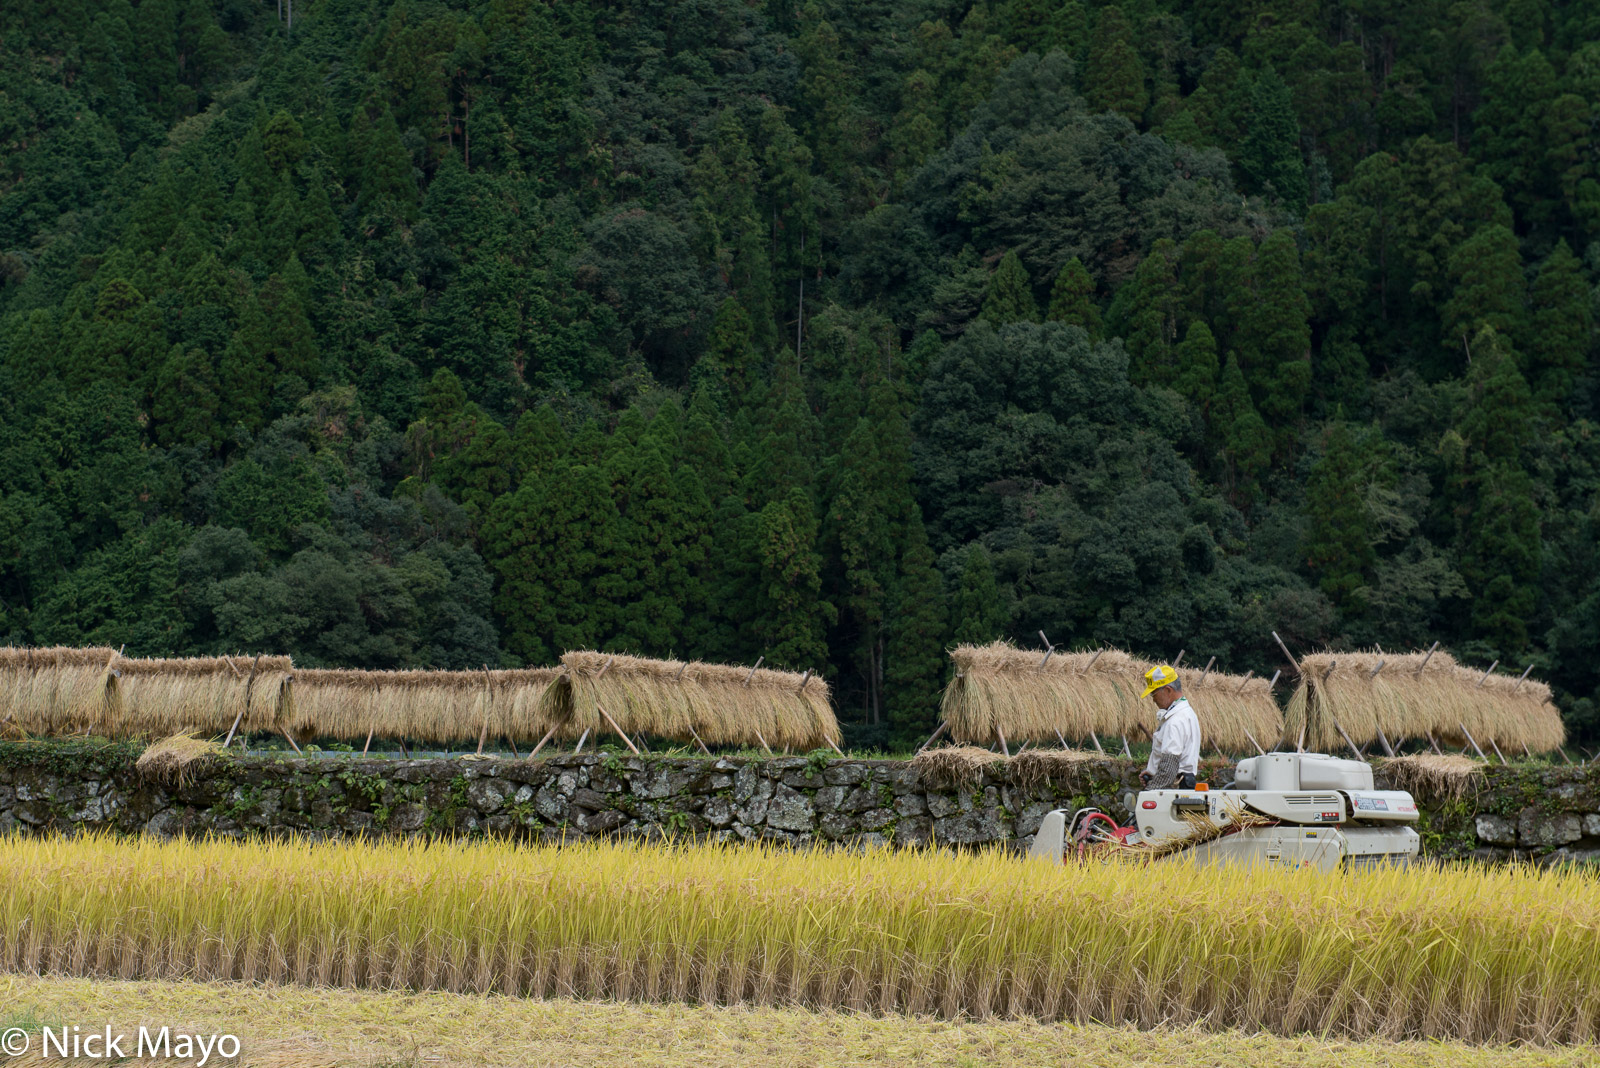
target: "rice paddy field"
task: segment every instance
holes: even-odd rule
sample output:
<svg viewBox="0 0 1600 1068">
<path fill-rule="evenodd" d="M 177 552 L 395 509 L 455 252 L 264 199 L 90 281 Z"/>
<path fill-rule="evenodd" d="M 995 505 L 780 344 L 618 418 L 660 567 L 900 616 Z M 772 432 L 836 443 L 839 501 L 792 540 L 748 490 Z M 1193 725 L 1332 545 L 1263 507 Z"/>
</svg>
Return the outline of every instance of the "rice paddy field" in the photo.
<svg viewBox="0 0 1600 1068">
<path fill-rule="evenodd" d="M 1600 1020 L 1600 881 L 1577 873 L 1518 868 L 1418 869 L 1329 874 L 1135 865 L 1054 866 L 990 852 L 800 852 L 696 845 L 584 844 L 553 848 L 493 843 L 328 843 L 9 837 L 0 841 L 0 970 L 21 976 L 107 980 L 291 985 L 307 988 L 558 999 L 857 1014 L 899 1020 L 1182 1029 L 1321 1036 L 1322 1040 L 1429 1040 L 1550 1047 L 1594 1043 Z"/>
</svg>

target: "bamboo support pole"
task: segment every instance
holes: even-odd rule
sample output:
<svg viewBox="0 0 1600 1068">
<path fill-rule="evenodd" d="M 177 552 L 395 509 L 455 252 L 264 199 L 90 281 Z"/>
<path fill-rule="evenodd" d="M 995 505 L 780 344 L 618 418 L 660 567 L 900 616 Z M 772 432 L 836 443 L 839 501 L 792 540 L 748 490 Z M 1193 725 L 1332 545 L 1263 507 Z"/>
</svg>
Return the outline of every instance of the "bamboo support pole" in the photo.
<svg viewBox="0 0 1600 1068">
<path fill-rule="evenodd" d="M 1236 690 L 1236 696 L 1241 695 L 1245 687 L 1254 675 L 1253 669 L 1250 669 L 1247 673 L 1245 677 Z"/>
<path fill-rule="evenodd" d="M 234 735 L 249 707 L 253 689 L 253 680 L 255 676 L 257 667 L 262 655 L 258 653 L 253 661 L 249 676 L 246 682 L 246 689 L 244 703 L 232 724 L 223 745 L 224 749 L 229 746 Z M 236 676 L 238 669 L 234 669 Z"/>
<path fill-rule="evenodd" d="M 1297 674 L 1300 674 L 1300 665 L 1276 631 L 1274 630 L 1271 635 Z"/>
<path fill-rule="evenodd" d="M 582 748 L 590 732 L 587 727 L 581 734 L 574 750 L 574 755 L 581 753 Z"/>
<path fill-rule="evenodd" d="M 756 662 L 749 671 L 743 684 L 748 687 L 755 673 L 764 661 L 764 654 L 759 656 Z"/>
<path fill-rule="evenodd" d="M 485 662 L 483 666 L 483 671 L 485 678 L 485 703 L 484 716 L 476 751 L 477 755 L 482 754 L 487 738 L 492 708 L 492 681 Z"/>
<path fill-rule="evenodd" d="M 691 735 L 703 753 L 708 756 L 711 755 L 710 751 L 694 729 L 692 723 L 689 727 Z"/>
<path fill-rule="evenodd" d="M 369 755 L 368 754 L 375 729 L 375 727 L 369 727 L 369 731 L 361 754 L 364 756 Z"/>
<path fill-rule="evenodd" d="M 596 708 L 612 728 L 622 739 L 635 756 L 641 756 L 640 752 L 633 742 L 604 708 L 597 703 Z"/>
<path fill-rule="evenodd" d="M 1197 685 L 1203 685 L 1210 672 L 1216 661 L 1216 657 L 1212 656 L 1208 661 L 1207 664 Z"/>
<path fill-rule="evenodd" d="M 942 722 L 936 730 L 922 746 L 916 752 L 920 754 L 930 746 L 945 733 L 949 726 L 948 722 Z"/>
<path fill-rule="evenodd" d="M 553 725 L 530 753 L 530 759 L 537 754 L 554 735 L 556 729 Z"/>
<path fill-rule="evenodd" d="M 1513 692 L 1518 692 L 1530 673 L 1534 665 L 1530 663 L 1519 678 Z"/>
<path fill-rule="evenodd" d="M 1259 755 L 1265 756 L 1267 754 L 1260 744 L 1246 727 L 1245 732 L 1246 736 L 1257 750 Z"/>
<path fill-rule="evenodd" d="M 1489 676 L 1495 669 L 1498 665 L 1499 661 L 1497 658 L 1483 674 L 1477 683 L 1476 688 L 1481 688 L 1484 684 Z"/>
<path fill-rule="evenodd" d="M 752 727 L 762 747 L 769 757 L 774 755 L 773 752 L 758 728 Z"/>
<path fill-rule="evenodd" d="M 1007 758 L 1011 756 L 1003 730 L 997 724 L 995 729 L 1001 746 L 1002 751 Z"/>
<path fill-rule="evenodd" d="M 1469 742 L 1478 755 L 1485 763 L 1489 763 L 1487 758 L 1478 744 L 1463 723 L 1458 723 L 1458 725 Z"/>
<path fill-rule="evenodd" d="M 1440 642 L 1436 641 L 1430 649 L 1422 662 L 1417 669 L 1416 675 L 1420 678 L 1432 656 L 1438 649 Z"/>
</svg>

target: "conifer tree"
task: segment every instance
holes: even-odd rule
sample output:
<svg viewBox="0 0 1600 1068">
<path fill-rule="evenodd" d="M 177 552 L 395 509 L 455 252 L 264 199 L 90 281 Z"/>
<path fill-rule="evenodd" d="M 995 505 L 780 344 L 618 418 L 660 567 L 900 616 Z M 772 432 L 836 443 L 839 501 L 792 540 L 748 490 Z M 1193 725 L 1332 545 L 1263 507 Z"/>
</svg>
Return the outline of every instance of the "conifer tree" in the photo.
<svg viewBox="0 0 1600 1068">
<path fill-rule="evenodd" d="M 1289 88 L 1270 66 L 1255 76 L 1251 91 L 1247 130 L 1239 151 L 1240 167 L 1259 190 L 1270 187 L 1293 211 L 1303 212 L 1307 203 L 1308 187 L 1300 145 L 1300 129 Z"/>
<path fill-rule="evenodd" d="M 1208 407 L 1217 389 L 1219 366 L 1216 341 L 1205 321 L 1197 319 L 1190 324 L 1184 338 L 1177 348 L 1177 374 L 1172 386 L 1178 393 L 1193 402 L 1203 411 Z"/>
<path fill-rule="evenodd" d="M 220 407 L 218 382 L 209 356 L 202 349 L 175 345 L 157 377 L 151 412 L 157 441 L 166 445 L 187 444 L 211 448 L 218 440 L 217 415 Z"/>
<path fill-rule="evenodd" d="M 1008 616 L 994 572 L 990 555 L 984 545 L 974 542 L 962 551 L 962 568 L 957 587 L 951 599 L 951 642 L 958 644 L 987 645 L 1003 636 Z"/>
<path fill-rule="evenodd" d="M 1091 38 L 1084 76 L 1084 93 L 1091 107 L 1101 111 L 1109 110 L 1123 115 L 1136 123 L 1141 121 L 1148 101 L 1144 69 L 1133 42 L 1132 30 L 1120 7 L 1112 5 L 1101 9 Z"/>
<path fill-rule="evenodd" d="M 1100 339 L 1102 328 L 1100 312 L 1094 301 L 1094 284 L 1078 256 L 1073 256 L 1063 266 L 1054 283 L 1047 316 L 1048 320 L 1083 327 L 1092 341 Z"/>
<path fill-rule="evenodd" d="M 1015 251 L 1011 250 L 1006 253 L 991 276 L 980 317 L 997 326 L 1015 322 L 1037 322 L 1038 310 L 1028 274 Z"/>
<path fill-rule="evenodd" d="M 1311 379 L 1309 304 L 1304 289 L 1299 256 L 1292 233 L 1282 229 L 1268 236 L 1256 251 L 1248 291 L 1241 293 L 1235 348 L 1258 412 L 1275 434 L 1280 450 L 1292 441 L 1310 389 Z"/>
<path fill-rule="evenodd" d="M 1524 323 L 1525 289 L 1519 245 L 1512 229 L 1503 225 L 1489 225 L 1481 228 L 1452 251 L 1449 258 L 1449 273 L 1454 288 L 1442 307 L 1443 345 L 1462 354 L 1464 362 L 1472 358 L 1471 341 L 1480 330 L 1487 328 L 1504 337 L 1519 337 Z"/>
<path fill-rule="evenodd" d="M 1171 385 L 1176 371 L 1172 347 L 1177 335 L 1180 295 L 1176 274 L 1177 248 L 1170 239 L 1163 238 L 1156 242 L 1131 279 L 1118 290 L 1107 313 L 1107 325 L 1112 334 L 1123 338 L 1130 357 L 1130 378 L 1138 384 Z"/>
<path fill-rule="evenodd" d="M 357 205 L 363 208 L 387 204 L 409 211 L 417 202 L 417 189 L 413 174 L 412 160 L 401 139 L 400 132 L 392 111 L 385 106 L 373 124 L 361 166 L 359 178 L 361 192 Z"/>
<path fill-rule="evenodd" d="M 887 628 L 884 689 L 887 718 L 896 739 L 904 746 L 915 745 L 930 732 L 937 717 L 946 669 L 945 643 L 950 631 L 941 578 L 919 514 L 908 521 L 905 548 L 901 556 L 894 594 L 894 605 Z"/>
<path fill-rule="evenodd" d="M 1338 420 L 1329 425 L 1324 436 L 1324 454 L 1310 470 L 1306 485 L 1306 522 L 1302 554 L 1322 592 L 1347 612 L 1357 616 L 1365 610 L 1368 575 L 1377 562 L 1370 511 L 1364 495 L 1372 477 L 1367 458 L 1347 423 Z"/>
<path fill-rule="evenodd" d="M 1254 500 L 1259 490 L 1259 478 L 1266 470 L 1271 457 L 1272 437 L 1264 421 L 1256 410 L 1236 355 L 1230 352 L 1221 377 L 1211 411 L 1211 427 L 1221 447 L 1228 481 L 1232 488 L 1235 501 L 1246 505 Z"/>
<path fill-rule="evenodd" d="M 752 516 L 744 550 L 756 564 L 757 576 L 751 616 L 746 621 L 747 630 L 773 666 L 798 670 L 828 663 L 826 628 L 836 620 L 836 608 L 821 598 L 821 560 L 816 550 L 818 527 L 810 496 L 798 487 Z"/>
<path fill-rule="evenodd" d="M 1564 409 L 1571 396 L 1575 379 L 1585 367 L 1593 345 L 1593 317 L 1588 287 L 1582 275 L 1580 264 L 1563 238 L 1542 264 L 1531 289 L 1532 323 L 1526 348 L 1530 383 L 1536 400 L 1554 410 Z"/>
</svg>

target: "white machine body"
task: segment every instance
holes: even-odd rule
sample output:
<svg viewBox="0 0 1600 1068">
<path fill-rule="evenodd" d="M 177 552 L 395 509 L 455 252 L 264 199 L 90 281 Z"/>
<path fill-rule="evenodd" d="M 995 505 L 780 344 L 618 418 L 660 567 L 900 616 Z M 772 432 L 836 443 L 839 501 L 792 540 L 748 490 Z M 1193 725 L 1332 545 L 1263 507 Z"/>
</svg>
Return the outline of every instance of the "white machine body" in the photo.
<svg viewBox="0 0 1600 1068">
<path fill-rule="evenodd" d="M 1418 854 L 1421 839 L 1410 825 L 1419 819 L 1416 802 L 1408 792 L 1375 790 L 1370 764 L 1317 754 L 1273 753 L 1240 761 L 1231 788 L 1205 791 L 1170 789 L 1139 792 L 1132 805 L 1138 833 L 1127 842 L 1162 846 L 1193 837 L 1194 846 L 1161 853 L 1162 857 L 1207 862 L 1329 870 L 1383 863 L 1409 864 Z M 1046 815 L 1029 854 L 1059 862 L 1067 846 L 1068 822 L 1064 809 Z M 1231 829 L 1245 812 L 1268 822 Z"/>
</svg>

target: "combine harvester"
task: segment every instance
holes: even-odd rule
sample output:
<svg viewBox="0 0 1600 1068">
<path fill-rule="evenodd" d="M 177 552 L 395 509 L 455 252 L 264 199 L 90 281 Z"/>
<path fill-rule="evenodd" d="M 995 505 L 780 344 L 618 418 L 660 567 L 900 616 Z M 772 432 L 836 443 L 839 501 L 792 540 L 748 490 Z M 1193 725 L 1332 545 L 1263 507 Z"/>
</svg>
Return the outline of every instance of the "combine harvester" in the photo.
<svg viewBox="0 0 1600 1068">
<path fill-rule="evenodd" d="M 1408 864 L 1419 854 L 1420 837 L 1410 825 L 1418 820 L 1418 808 L 1410 792 L 1375 790 L 1371 764 L 1319 754 L 1275 752 L 1238 761 L 1233 782 L 1215 791 L 1199 783 L 1195 789 L 1147 790 L 1130 799 L 1137 826 L 1122 827 L 1099 809 L 1055 810 L 1046 815 L 1030 849 L 1030 856 L 1059 864 L 1070 857 L 1109 856 L 1191 860 L 1198 863 L 1274 866 L 1331 870 L 1387 863 Z"/>
</svg>

